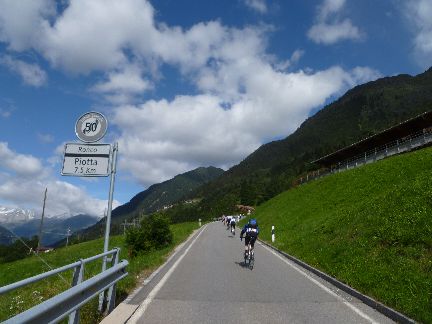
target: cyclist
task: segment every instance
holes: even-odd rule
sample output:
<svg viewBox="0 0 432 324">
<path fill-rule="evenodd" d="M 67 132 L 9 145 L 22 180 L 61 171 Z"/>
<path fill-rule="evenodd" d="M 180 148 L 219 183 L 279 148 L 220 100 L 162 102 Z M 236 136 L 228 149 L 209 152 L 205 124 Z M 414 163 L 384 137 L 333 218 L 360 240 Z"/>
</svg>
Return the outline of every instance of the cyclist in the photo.
<svg viewBox="0 0 432 324">
<path fill-rule="evenodd" d="M 235 228 L 236 222 L 236 218 L 233 216 L 230 221 L 231 231 L 235 236 Z"/>
<path fill-rule="evenodd" d="M 248 246 L 250 243 L 251 247 L 251 255 L 253 256 L 254 245 L 259 233 L 259 228 L 256 219 L 250 219 L 248 223 L 244 226 L 240 234 L 240 238 L 242 241 L 243 237 L 243 234 L 245 234 L 245 257 L 247 257 L 248 251 Z"/>
<path fill-rule="evenodd" d="M 230 225 L 232 217 L 233 216 L 228 215 L 226 219 L 226 230 L 230 229 Z"/>
</svg>

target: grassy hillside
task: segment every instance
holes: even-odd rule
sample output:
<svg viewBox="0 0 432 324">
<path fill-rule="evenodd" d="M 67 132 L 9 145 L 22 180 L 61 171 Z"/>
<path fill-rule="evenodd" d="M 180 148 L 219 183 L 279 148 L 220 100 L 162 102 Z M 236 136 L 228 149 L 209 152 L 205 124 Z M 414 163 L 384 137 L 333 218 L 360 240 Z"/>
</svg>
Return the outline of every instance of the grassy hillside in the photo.
<svg viewBox="0 0 432 324">
<path fill-rule="evenodd" d="M 263 239 L 271 242 L 271 226 L 275 225 L 276 239 L 275 246 L 297 257 L 335 277 L 364 293 L 384 303 L 421 322 L 432 323 L 432 147 L 422 150 L 394 157 L 349 171 L 342 172 L 287 191 L 265 203 L 257 209 L 255 215 L 259 222 Z"/>
<path fill-rule="evenodd" d="M 128 258 L 123 236 L 117 236 L 111 237 L 110 248 L 121 247 L 120 259 L 127 259 L 129 263 L 127 270 L 129 274 L 126 278 L 122 279 L 117 286 L 117 303 L 124 299 L 134 288 L 140 280 L 146 276 L 163 263 L 174 247 L 182 242 L 198 227 L 198 222 L 177 224 L 171 226 L 174 238 L 174 242 L 169 247 L 142 255 L 132 259 Z M 5 320 L 65 290 L 71 286 L 72 271 L 62 273 L 62 277 L 54 276 L 41 282 L 8 293 L 0 296 L 0 322 Z M 43 259 L 54 269 L 100 253 L 103 251 L 103 238 L 70 246 L 42 255 Z M 25 259 L 0 265 L 0 287 L 41 273 L 50 270 L 47 265 L 35 256 Z M 98 296 L 81 309 L 81 323 L 95 323 L 100 321 L 100 317 L 97 312 Z M 99 260 L 85 265 L 85 280 L 100 272 L 101 268 L 101 261 Z"/>
</svg>

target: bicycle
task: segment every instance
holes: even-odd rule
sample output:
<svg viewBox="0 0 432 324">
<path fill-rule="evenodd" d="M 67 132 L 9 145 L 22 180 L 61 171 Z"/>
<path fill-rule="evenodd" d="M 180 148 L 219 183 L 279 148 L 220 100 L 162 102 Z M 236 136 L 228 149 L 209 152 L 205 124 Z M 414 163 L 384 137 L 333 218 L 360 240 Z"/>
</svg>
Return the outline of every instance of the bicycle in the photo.
<svg viewBox="0 0 432 324">
<path fill-rule="evenodd" d="M 254 251 L 251 246 L 251 244 L 248 244 L 248 250 L 245 250 L 244 257 L 244 264 L 247 265 L 252 270 L 254 266 Z"/>
</svg>

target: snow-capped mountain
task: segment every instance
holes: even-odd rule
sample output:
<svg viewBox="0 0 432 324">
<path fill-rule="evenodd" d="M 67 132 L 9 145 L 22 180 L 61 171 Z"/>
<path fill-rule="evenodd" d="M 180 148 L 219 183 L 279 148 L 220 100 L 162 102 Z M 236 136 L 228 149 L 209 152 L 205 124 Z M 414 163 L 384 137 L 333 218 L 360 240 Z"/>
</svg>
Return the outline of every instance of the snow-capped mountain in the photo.
<svg viewBox="0 0 432 324">
<path fill-rule="evenodd" d="M 13 207 L 10 207 L 0 206 L 0 224 L 16 224 L 18 223 L 27 222 L 34 219 L 35 217 L 35 212 L 32 210 Z"/>
</svg>

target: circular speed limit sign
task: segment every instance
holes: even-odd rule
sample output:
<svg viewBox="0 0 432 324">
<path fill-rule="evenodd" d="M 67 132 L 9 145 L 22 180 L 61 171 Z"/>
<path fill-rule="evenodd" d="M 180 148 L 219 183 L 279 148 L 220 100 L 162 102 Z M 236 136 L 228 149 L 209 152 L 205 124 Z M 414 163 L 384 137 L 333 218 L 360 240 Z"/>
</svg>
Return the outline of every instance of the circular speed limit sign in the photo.
<svg viewBox="0 0 432 324">
<path fill-rule="evenodd" d="M 107 130 L 107 121 L 104 115 L 98 112 L 88 112 L 80 117 L 76 123 L 75 130 L 77 136 L 81 141 L 89 143 L 97 141 L 104 137 Z"/>
</svg>

